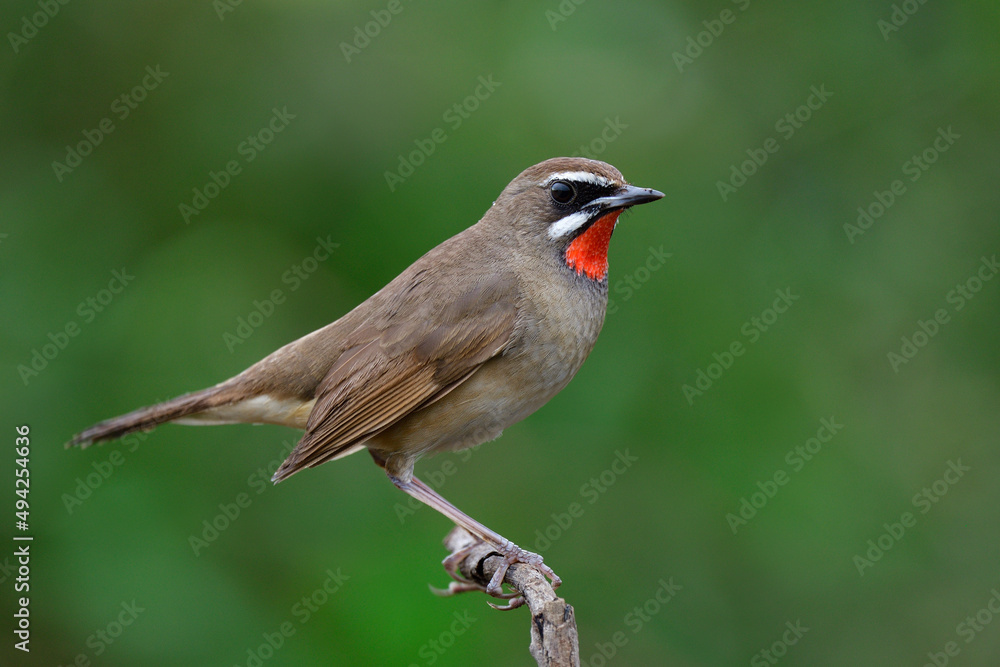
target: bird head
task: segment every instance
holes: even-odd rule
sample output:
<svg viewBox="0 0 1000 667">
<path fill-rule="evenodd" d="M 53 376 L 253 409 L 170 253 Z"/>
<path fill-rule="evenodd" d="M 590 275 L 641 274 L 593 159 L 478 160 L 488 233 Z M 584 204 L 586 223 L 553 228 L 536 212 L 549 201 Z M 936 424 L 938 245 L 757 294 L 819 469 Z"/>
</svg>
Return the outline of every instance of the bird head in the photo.
<svg viewBox="0 0 1000 667">
<path fill-rule="evenodd" d="M 604 162 L 583 158 L 552 158 L 528 168 L 520 174 L 503 190 L 490 211 L 498 223 L 507 226 L 521 241 L 543 246 L 565 264 L 567 269 L 595 281 L 606 281 L 608 266 L 608 246 L 620 213 L 632 206 L 657 200 L 665 196 L 659 191 L 629 185 L 617 168 Z"/>
</svg>

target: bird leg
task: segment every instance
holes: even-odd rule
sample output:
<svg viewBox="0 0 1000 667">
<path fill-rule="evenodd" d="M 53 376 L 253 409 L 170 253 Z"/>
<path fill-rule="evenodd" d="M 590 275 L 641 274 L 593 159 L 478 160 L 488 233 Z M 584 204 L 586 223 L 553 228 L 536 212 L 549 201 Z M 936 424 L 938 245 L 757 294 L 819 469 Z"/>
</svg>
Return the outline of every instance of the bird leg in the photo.
<svg viewBox="0 0 1000 667">
<path fill-rule="evenodd" d="M 389 477 L 396 486 L 407 494 L 439 512 L 475 537 L 495 548 L 498 554 L 504 558 L 504 562 L 494 575 L 488 585 L 484 588 L 459 576 L 457 572 L 457 566 L 471 549 L 471 545 L 461 549 L 444 560 L 443 564 L 448 572 L 460 585 L 453 584 L 448 590 L 448 594 L 473 590 L 482 590 L 492 596 L 505 599 L 520 596 L 516 593 L 508 594 L 503 592 L 502 585 L 507 570 L 513 563 L 523 563 L 536 568 L 551 580 L 553 588 L 557 588 L 561 583 L 561 579 L 543 562 L 541 555 L 524 550 L 460 510 L 416 477 L 411 477 L 410 481 L 404 482 L 390 473 Z"/>
</svg>

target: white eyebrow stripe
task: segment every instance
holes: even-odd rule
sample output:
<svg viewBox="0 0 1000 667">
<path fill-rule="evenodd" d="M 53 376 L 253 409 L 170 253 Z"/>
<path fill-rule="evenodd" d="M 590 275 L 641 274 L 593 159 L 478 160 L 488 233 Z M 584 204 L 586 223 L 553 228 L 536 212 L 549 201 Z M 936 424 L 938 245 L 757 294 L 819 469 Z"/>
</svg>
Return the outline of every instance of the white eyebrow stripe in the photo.
<svg viewBox="0 0 1000 667">
<path fill-rule="evenodd" d="M 540 185 L 545 187 L 558 180 L 563 180 L 581 182 L 585 182 L 600 186 L 607 186 L 612 184 L 612 181 L 602 176 L 590 172 L 582 171 L 572 171 L 568 172 L 559 172 L 551 175 Z"/>
<path fill-rule="evenodd" d="M 590 214 L 584 211 L 578 211 L 562 218 L 550 224 L 548 230 L 548 236 L 552 239 L 557 239 L 573 232 L 583 225 L 592 217 L 592 213 Z"/>
</svg>

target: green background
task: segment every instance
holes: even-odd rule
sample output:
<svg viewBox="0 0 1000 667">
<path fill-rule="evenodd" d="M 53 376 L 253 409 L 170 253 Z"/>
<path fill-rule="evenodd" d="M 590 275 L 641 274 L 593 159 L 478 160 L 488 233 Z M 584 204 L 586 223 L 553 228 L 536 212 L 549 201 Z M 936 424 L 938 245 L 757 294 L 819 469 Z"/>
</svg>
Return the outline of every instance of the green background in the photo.
<svg viewBox="0 0 1000 667">
<path fill-rule="evenodd" d="M 0 9 L 0 302 L 2 306 L 3 536 L 13 532 L 14 425 L 31 425 L 31 654 L 12 650 L 13 576 L 2 571 L 3 664 L 66 665 L 81 655 L 100 665 L 239 665 L 286 621 L 296 630 L 264 665 L 528 665 L 528 612 L 494 613 L 480 595 L 436 599 L 426 584 L 443 585 L 445 519 L 425 508 L 399 518 L 406 499 L 364 454 L 311 470 L 276 488 L 256 483 L 300 433 L 272 426 L 162 427 L 143 440 L 67 452 L 62 445 L 73 433 L 101 419 L 225 379 L 282 345 L 343 315 L 434 245 L 476 221 L 512 177 L 545 158 L 594 150 L 638 185 L 660 189 L 666 198 L 623 217 L 610 251 L 613 305 L 597 347 L 573 383 L 539 413 L 473 453 L 422 460 L 417 474 L 444 478 L 443 495 L 523 547 L 538 548 L 538 531 L 556 536 L 543 555 L 565 582 L 559 592 L 576 608 L 584 665 L 604 665 L 598 643 L 621 665 L 770 665 L 758 652 L 775 644 L 782 665 L 923 665 L 955 641 L 949 665 L 993 665 L 1000 650 L 1000 618 L 972 633 L 961 622 L 985 608 L 1000 583 L 998 280 L 986 281 L 960 311 L 947 295 L 1000 250 L 998 227 L 998 10 L 995 2 L 907 4 L 914 15 L 884 36 L 893 3 L 637 2 L 408 2 L 349 63 L 342 49 L 387 3 L 245 2 L 220 16 L 211 2 L 68 3 L 15 52 L 9 39 L 40 6 L 19 0 Z M 235 158 L 242 170 L 188 225 L 177 208 Z M 60 182 L 51 166 L 108 116 L 115 128 Z M 276 288 L 286 299 L 232 352 L 223 338 Z M 448 136 L 393 192 L 384 177 L 438 127 Z M 196 556 L 189 540 L 242 493 L 251 504 Z M 894 369 L 887 358 L 941 308 L 948 318 L 912 359 Z M 717 185 L 771 137 L 779 148 L 724 200 Z M 251 163 L 237 147 L 268 124 L 275 107 L 295 117 Z M 71 322 L 80 330 L 37 375 L 23 379 L 18 369 Z M 295 291 L 281 276 L 312 254 L 319 236 L 340 245 Z M 349 578 L 304 624 L 293 606 L 322 586 L 328 569 Z M 905 189 L 863 235 L 844 232 L 897 178 Z M 824 417 L 844 426 L 805 464 L 795 469 L 785 455 L 815 436 Z M 147 65 L 169 74 L 123 119 L 113 102 L 142 82 Z M 499 85 L 457 128 L 443 116 L 491 75 Z M 881 558 L 859 573 L 857 561 L 907 511 L 914 518 Z M 958 136 L 914 182 L 903 167 L 949 129 Z M 752 342 L 745 329 L 786 289 L 799 298 Z M 78 309 L 123 269 L 135 278 L 97 314 Z M 813 85 L 832 94 L 791 134 L 775 125 L 808 102 Z M 144 610 L 109 646 L 91 638 L 133 602 Z M 763 487 L 773 494 L 735 534 L 726 519 Z M 913 499 L 943 477 L 951 462 L 969 468 L 927 506 Z M 688 402 L 682 390 L 701 370 L 717 375 L 710 388 Z M 735 341 L 745 345 L 728 369 L 709 367 Z M 681 587 L 665 606 L 650 601 L 669 579 Z M 794 645 L 782 645 L 787 621 L 809 629 Z M 609 473 L 618 451 L 638 459 L 621 475 Z M 88 478 L 101 481 L 82 502 L 66 502 Z M 583 510 L 564 530 L 557 525 L 573 502 Z M 698 55 L 678 68 L 676 53 Z"/>
</svg>

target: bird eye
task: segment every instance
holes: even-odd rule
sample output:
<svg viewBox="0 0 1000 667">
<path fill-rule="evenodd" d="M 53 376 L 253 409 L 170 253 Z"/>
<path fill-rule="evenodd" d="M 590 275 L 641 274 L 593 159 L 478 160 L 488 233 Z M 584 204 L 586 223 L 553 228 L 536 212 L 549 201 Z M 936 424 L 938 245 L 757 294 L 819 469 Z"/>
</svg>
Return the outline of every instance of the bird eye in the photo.
<svg viewBox="0 0 1000 667">
<path fill-rule="evenodd" d="M 569 204 L 576 197 L 576 191 L 574 187 L 565 181 L 555 181 L 550 187 L 550 195 L 554 202 L 561 205 Z"/>
</svg>

